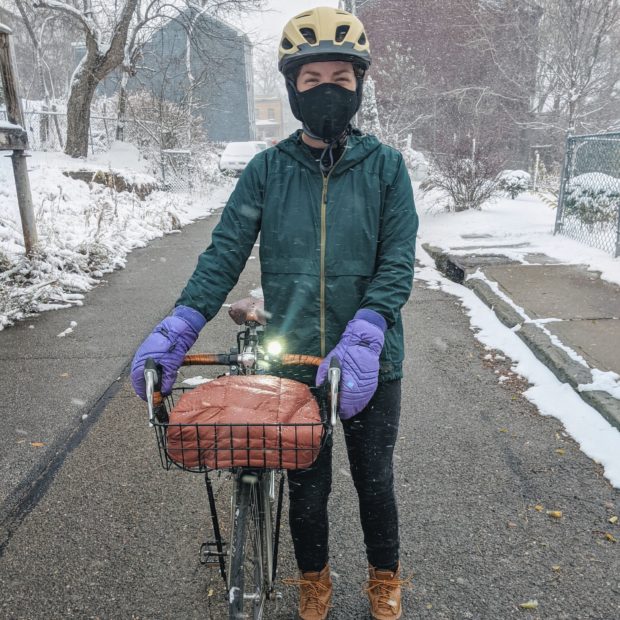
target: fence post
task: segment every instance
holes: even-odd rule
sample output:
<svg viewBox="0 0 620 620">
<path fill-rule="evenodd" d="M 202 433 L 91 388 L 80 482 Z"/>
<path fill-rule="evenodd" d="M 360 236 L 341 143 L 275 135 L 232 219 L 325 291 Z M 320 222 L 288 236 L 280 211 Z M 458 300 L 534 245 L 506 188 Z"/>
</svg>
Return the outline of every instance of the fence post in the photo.
<svg viewBox="0 0 620 620">
<path fill-rule="evenodd" d="M 617 208 L 617 223 L 616 242 L 616 246 L 615 253 L 614 257 L 620 257 L 620 203 L 619 201 Z"/>
<path fill-rule="evenodd" d="M 564 163 L 559 193 L 554 234 L 562 233 L 562 222 L 564 199 L 567 184 L 570 178 L 570 173 L 572 166 L 572 160 L 574 144 L 574 140 L 569 132 L 567 135 Z"/>
<path fill-rule="evenodd" d="M 540 154 L 538 150 L 536 150 L 535 153 L 534 175 L 533 178 L 533 191 L 536 192 L 537 190 L 538 177 L 539 169 L 540 158 Z"/>
</svg>

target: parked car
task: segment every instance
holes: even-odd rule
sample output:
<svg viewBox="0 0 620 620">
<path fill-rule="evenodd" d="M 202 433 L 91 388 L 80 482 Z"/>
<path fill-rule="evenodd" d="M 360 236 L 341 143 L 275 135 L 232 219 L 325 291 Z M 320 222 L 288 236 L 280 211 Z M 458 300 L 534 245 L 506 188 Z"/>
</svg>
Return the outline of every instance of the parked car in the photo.
<svg viewBox="0 0 620 620">
<path fill-rule="evenodd" d="M 258 153 L 268 148 L 267 143 L 262 141 L 251 141 L 247 142 L 234 142 L 228 143 L 221 155 L 219 165 L 220 170 L 225 171 L 231 171 L 237 173 L 241 173 L 245 168 L 251 159 Z"/>
</svg>

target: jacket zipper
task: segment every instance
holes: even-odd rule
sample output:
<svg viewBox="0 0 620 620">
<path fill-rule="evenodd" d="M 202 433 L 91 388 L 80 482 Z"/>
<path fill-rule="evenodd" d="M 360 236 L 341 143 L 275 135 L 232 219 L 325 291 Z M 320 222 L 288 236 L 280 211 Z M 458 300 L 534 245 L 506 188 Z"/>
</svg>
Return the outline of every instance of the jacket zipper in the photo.
<svg viewBox="0 0 620 620">
<path fill-rule="evenodd" d="M 321 229 L 320 252 L 320 337 L 321 357 L 325 357 L 326 353 L 325 332 L 325 256 L 326 234 L 326 207 L 327 189 L 330 171 L 327 176 L 323 176 L 323 187 L 321 205 Z"/>
<path fill-rule="evenodd" d="M 321 356 L 325 358 L 326 352 L 326 345 L 325 330 L 326 326 L 325 307 L 325 264 L 326 242 L 326 218 L 328 182 L 332 173 L 344 155 L 344 150 L 339 159 L 335 162 L 333 166 L 326 176 L 323 176 L 323 186 L 321 204 L 321 228 L 320 251 L 320 340 Z"/>
</svg>

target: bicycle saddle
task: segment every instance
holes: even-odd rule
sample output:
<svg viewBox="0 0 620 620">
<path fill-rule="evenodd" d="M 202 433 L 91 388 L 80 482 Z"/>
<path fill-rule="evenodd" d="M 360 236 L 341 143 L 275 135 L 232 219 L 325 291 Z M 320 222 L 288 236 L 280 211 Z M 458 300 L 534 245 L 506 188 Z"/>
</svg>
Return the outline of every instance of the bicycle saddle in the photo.
<svg viewBox="0 0 620 620">
<path fill-rule="evenodd" d="M 238 325 L 242 325 L 247 322 L 252 321 L 266 326 L 267 316 L 264 309 L 264 300 L 250 297 L 234 302 L 229 309 L 229 314 L 233 321 Z"/>
</svg>

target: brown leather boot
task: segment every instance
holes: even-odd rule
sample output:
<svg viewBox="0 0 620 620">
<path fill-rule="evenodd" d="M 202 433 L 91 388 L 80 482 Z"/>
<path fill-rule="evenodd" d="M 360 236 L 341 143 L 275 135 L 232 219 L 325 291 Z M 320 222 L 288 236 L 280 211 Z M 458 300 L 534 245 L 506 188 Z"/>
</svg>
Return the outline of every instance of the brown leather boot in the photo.
<svg viewBox="0 0 620 620">
<path fill-rule="evenodd" d="M 401 594 L 401 587 L 409 581 L 400 579 L 400 563 L 395 571 L 376 569 L 369 565 L 369 578 L 365 589 L 368 595 L 371 611 L 372 618 L 375 620 L 396 620 L 402 617 Z"/>
<path fill-rule="evenodd" d="M 319 572 L 306 572 L 301 574 L 299 579 L 284 579 L 283 582 L 288 585 L 298 585 L 300 588 L 299 611 L 299 620 L 325 620 L 331 607 L 332 591 L 332 583 L 329 566 L 327 564 L 324 569 Z"/>
</svg>

